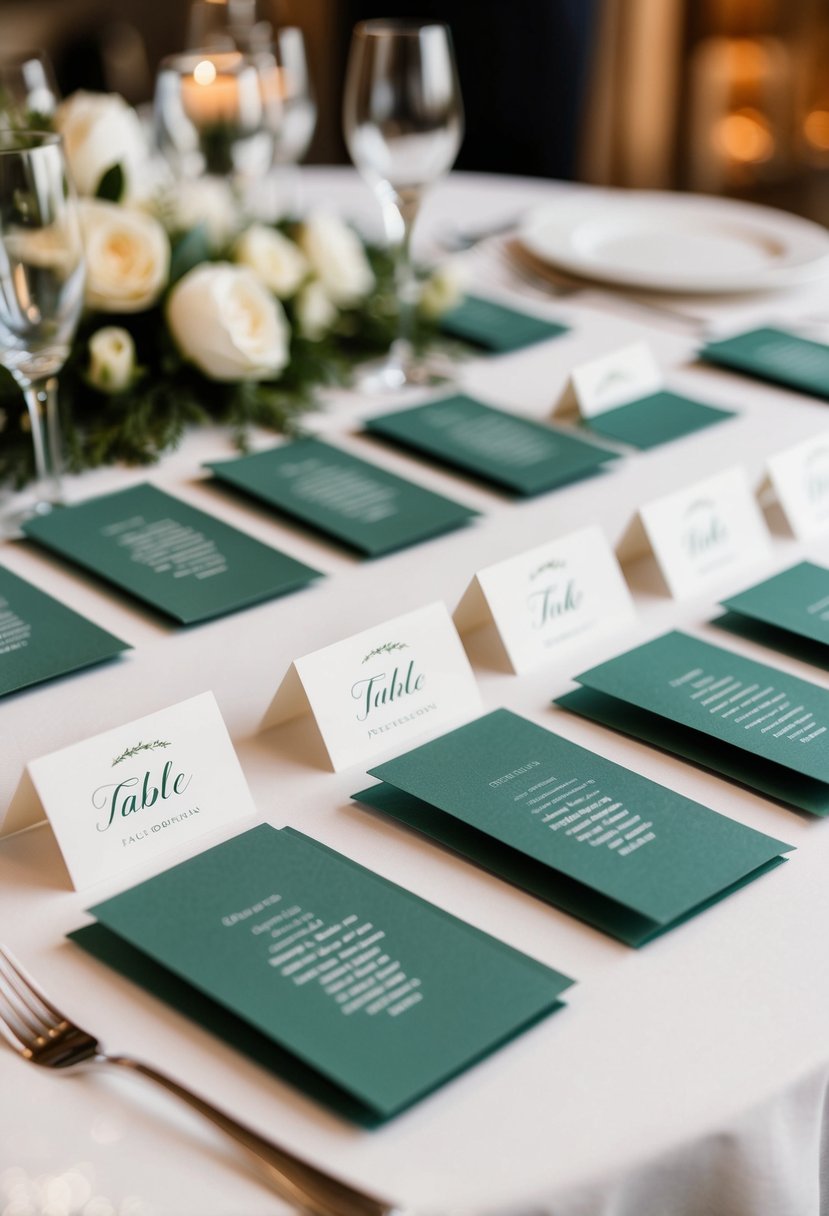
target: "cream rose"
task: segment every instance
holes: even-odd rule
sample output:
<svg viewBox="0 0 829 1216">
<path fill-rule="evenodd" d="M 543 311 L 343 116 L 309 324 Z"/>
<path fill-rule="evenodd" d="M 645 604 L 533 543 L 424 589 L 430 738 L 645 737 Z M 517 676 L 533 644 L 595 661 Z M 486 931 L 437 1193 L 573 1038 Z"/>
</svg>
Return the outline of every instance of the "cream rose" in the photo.
<svg viewBox="0 0 829 1216">
<path fill-rule="evenodd" d="M 147 213 L 96 200 L 85 199 L 79 202 L 87 265 L 86 302 L 91 309 L 105 312 L 126 313 L 141 311 L 155 303 L 167 283 L 170 257 L 169 242 L 161 224 Z"/>
<path fill-rule="evenodd" d="M 250 268 L 265 286 L 282 299 L 294 295 L 310 271 L 309 263 L 297 244 L 275 229 L 259 224 L 253 224 L 244 231 L 237 241 L 234 252 L 235 262 Z"/>
<path fill-rule="evenodd" d="M 313 341 L 319 340 L 331 329 L 338 316 L 338 311 L 320 282 L 315 280 L 305 286 L 297 296 L 295 306 L 297 323 L 303 336 Z"/>
<path fill-rule="evenodd" d="M 458 266 L 450 261 L 435 270 L 422 286 L 418 307 L 424 316 L 435 319 L 459 304 L 462 300 L 465 278 Z"/>
<path fill-rule="evenodd" d="M 55 129 L 63 136 L 67 159 L 75 185 L 80 195 L 94 196 L 104 175 L 117 163 L 124 172 L 124 199 L 132 196 L 140 189 L 142 168 L 149 157 L 143 129 L 136 113 L 119 95 L 78 91 L 65 100 L 55 112 Z"/>
<path fill-rule="evenodd" d="M 100 329 L 91 337 L 88 344 L 90 357 L 89 378 L 92 384 L 100 391 L 106 393 L 119 393 L 129 386 L 135 372 L 135 346 L 131 335 L 126 329 L 114 326 L 108 326 Z"/>
<path fill-rule="evenodd" d="M 239 209 L 230 186 L 223 180 L 203 178 L 197 180 L 177 182 L 168 193 L 166 209 L 172 227 L 179 230 L 187 230 L 203 225 L 210 241 L 214 247 L 221 247 L 233 237 L 239 227 Z"/>
<path fill-rule="evenodd" d="M 362 245 L 356 233 L 335 216 L 326 212 L 318 211 L 310 215 L 301 228 L 300 244 L 313 269 L 331 300 L 340 307 L 354 304 L 371 290 L 374 284 L 374 276 Z"/>
<path fill-rule="evenodd" d="M 202 263 L 187 273 L 171 292 L 167 308 L 168 323 L 174 338 L 182 353 L 210 378 L 222 381 L 269 379 L 276 376 L 288 363 L 290 330 L 282 306 L 248 268 L 225 263 Z"/>
</svg>

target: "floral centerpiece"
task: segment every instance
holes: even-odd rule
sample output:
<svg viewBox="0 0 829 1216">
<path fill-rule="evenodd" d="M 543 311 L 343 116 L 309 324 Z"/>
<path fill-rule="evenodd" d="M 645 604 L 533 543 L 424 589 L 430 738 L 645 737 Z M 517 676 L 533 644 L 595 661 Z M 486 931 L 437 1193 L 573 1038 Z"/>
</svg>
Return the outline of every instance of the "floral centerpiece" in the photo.
<svg viewBox="0 0 829 1216">
<path fill-rule="evenodd" d="M 61 103 L 54 117 L 76 186 L 87 261 L 85 312 L 60 382 L 67 466 L 74 471 L 110 462 L 150 463 L 177 443 L 188 425 L 219 423 L 229 426 L 240 449 L 252 424 L 287 433 L 296 431 L 302 413 L 316 404 L 318 387 L 347 381 L 355 363 L 388 350 L 396 332 L 397 307 L 393 260 L 386 250 L 368 245 L 332 212 L 325 210 L 271 224 L 250 220 L 228 184 L 212 177 L 174 185 L 164 180 L 149 155 L 138 115 L 118 96 L 80 92 Z M 0 371 L 0 480 L 22 484 L 32 472 L 28 418 L 11 377 Z M 440 270 L 422 284 L 416 341 L 423 343 L 436 333 L 436 317 L 458 299 L 454 273 Z"/>
</svg>

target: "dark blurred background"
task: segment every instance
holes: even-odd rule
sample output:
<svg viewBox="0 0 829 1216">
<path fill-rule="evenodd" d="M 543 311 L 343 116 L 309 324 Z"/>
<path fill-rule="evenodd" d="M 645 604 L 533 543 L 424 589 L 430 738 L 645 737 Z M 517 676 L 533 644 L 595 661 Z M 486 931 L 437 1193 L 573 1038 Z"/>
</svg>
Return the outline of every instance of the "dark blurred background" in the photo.
<svg viewBox="0 0 829 1216">
<path fill-rule="evenodd" d="M 467 133 L 458 163 L 460 168 L 573 179 L 623 186 L 684 189 L 735 195 L 776 204 L 829 223 L 829 0 L 455 0 L 384 0 L 262 0 L 261 14 L 276 23 L 299 25 L 305 33 L 319 108 L 318 126 L 307 160 L 332 163 L 347 161 L 339 124 L 344 66 L 352 24 L 363 17 L 400 15 L 440 19 L 452 27 L 467 116 Z M 81 87 L 119 91 L 135 104 L 150 100 L 158 59 L 185 46 L 188 0 L 0 0 L 0 56 L 31 48 L 44 49 L 52 56 L 64 94 Z"/>
</svg>

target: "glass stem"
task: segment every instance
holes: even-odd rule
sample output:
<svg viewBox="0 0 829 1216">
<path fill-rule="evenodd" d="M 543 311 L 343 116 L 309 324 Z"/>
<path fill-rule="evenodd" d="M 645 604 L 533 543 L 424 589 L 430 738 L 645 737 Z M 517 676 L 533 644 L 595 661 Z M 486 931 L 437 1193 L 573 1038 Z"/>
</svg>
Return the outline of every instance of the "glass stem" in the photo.
<svg viewBox="0 0 829 1216">
<path fill-rule="evenodd" d="M 395 205 L 400 220 L 399 237 L 395 252 L 395 283 L 399 306 L 398 333 L 390 351 L 392 360 L 403 368 L 410 363 L 412 357 L 415 314 L 417 302 L 417 286 L 411 254 L 411 237 L 421 201 L 421 190 L 416 187 L 396 192 Z"/>
<path fill-rule="evenodd" d="M 61 499 L 62 456 L 57 394 L 57 377 L 51 376 L 39 381 L 35 381 L 24 386 L 23 393 L 30 420 L 38 496 L 45 503 L 58 503 Z"/>
</svg>

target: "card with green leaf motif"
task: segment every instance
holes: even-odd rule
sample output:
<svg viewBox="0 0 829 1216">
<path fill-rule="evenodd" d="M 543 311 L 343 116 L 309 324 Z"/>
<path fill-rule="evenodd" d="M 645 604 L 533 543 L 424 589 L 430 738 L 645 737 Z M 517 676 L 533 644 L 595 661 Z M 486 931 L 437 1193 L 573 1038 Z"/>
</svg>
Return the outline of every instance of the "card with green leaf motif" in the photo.
<svg viewBox="0 0 829 1216">
<path fill-rule="evenodd" d="M 377 1123 L 400 1112 L 561 1006 L 561 997 L 572 981 L 293 829 L 262 825 L 223 843 L 91 909 L 98 923 L 71 934 L 77 943 L 288 1080 L 364 1123 Z"/>
<path fill-rule="evenodd" d="M 129 645 L 105 631 L 4 567 L 0 567 L 0 697 L 55 677 L 77 671 L 114 657 L 130 649 Z"/>
<path fill-rule="evenodd" d="M 149 484 L 145 483 L 32 519 L 24 525 L 24 533 L 39 544 L 99 576 L 185 625 L 204 621 L 295 590 L 321 576 L 319 572 Z"/>
<path fill-rule="evenodd" d="M 373 417 L 366 421 L 367 431 L 491 483 L 498 488 L 517 495 L 534 496 L 597 473 L 603 465 L 617 458 L 616 454 L 573 435 L 490 406 L 464 395 L 456 395 L 426 404 Z"/>
<path fill-rule="evenodd" d="M 381 782 L 355 795 L 355 799 L 417 830 L 494 873 L 633 946 L 642 945 L 777 865 L 791 846 L 750 829 L 575 744 L 503 708 L 370 770 Z"/>
<path fill-rule="evenodd" d="M 557 699 L 556 704 L 732 778 L 787 805 L 819 815 L 829 815 L 829 691 L 810 682 L 680 632 L 670 632 L 575 677 L 581 688 Z"/>
<path fill-rule="evenodd" d="M 373 558 L 455 530 L 476 516 L 477 512 L 395 475 L 336 446 L 311 437 L 229 461 L 212 462 L 209 466 L 218 479 L 259 499 L 290 516 Z"/>
</svg>

